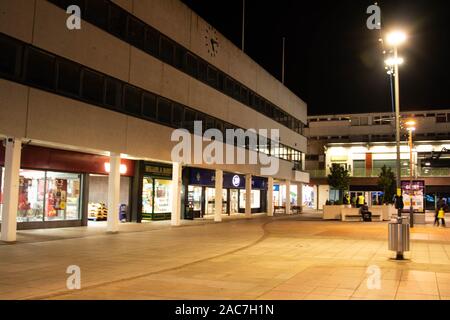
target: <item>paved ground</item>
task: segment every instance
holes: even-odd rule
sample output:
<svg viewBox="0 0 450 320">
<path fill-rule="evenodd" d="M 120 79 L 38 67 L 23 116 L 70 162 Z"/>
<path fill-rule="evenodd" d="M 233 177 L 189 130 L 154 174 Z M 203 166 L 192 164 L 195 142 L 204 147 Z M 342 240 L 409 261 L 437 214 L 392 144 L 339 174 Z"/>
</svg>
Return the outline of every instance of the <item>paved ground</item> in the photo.
<svg viewBox="0 0 450 320">
<path fill-rule="evenodd" d="M 353 223 L 310 221 L 300 216 L 270 218 L 258 216 L 249 219 L 239 219 L 217 224 L 209 221 L 188 223 L 183 227 L 172 228 L 167 222 L 136 225 L 122 225 L 120 234 L 110 235 L 104 234 L 104 228 L 100 223 L 97 227 L 48 230 L 21 231 L 17 245 L 0 245 L 0 299 L 238 299 L 450 299 L 450 228 L 435 228 L 430 225 L 416 227 L 412 234 L 411 252 L 406 255 L 408 260 L 400 262 L 391 259 L 394 255 L 387 250 L 387 223 Z M 69 291 L 66 287 L 68 265 L 78 265 L 81 269 L 81 290 Z M 376 287 L 379 269 L 380 288 Z"/>
</svg>

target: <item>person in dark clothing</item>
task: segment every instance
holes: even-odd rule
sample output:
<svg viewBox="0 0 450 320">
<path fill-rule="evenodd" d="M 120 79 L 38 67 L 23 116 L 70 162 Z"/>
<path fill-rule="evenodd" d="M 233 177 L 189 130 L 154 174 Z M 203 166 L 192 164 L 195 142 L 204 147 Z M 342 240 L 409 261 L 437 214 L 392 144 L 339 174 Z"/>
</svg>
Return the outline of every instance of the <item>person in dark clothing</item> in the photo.
<svg viewBox="0 0 450 320">
<path fill-rule="evenodd" d="M 371 222 L 372 220 L 372 214 L 369 210 L 367 203 L 364 203 L 360 208 L 362 217 L 364 222 Z"/>
</svg>

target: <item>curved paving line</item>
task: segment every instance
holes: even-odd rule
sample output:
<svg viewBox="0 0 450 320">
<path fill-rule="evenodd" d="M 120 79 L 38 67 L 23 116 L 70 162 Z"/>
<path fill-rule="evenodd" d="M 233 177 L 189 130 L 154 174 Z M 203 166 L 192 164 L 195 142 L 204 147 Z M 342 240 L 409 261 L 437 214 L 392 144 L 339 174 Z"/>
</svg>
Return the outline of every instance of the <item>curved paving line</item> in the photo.
<svg viewBox="0 0 450 320">
<path fill-rule="evenodd" d="M 264 222 L 261 226 L 263 232 L 262 236 L 257 239 L 249 244 L 220 254 L 209 257 L 204 258 L 190 262 L 177 266 L 163 269 L 146 273 L 131 277 L 114 280 L 112 281 L 95 284 L 87 286 L 75 292 L 80 292 L 99 287 L 142 278 L 149 276 L 182 269 L 197 264 L 225 256 L 233 254 L 237 252 L 245 250 L 254 246 L 262 242 L 268 238 L 270 234 L 266 227 L 268 225 L 272 223 L 280 220 L 284 220 L 292 218 L 292 216 L 287 216 L 285 217 L 277 217 L 273 220 L 268 221 Z M 33 296 L 25 298 L 25 300 L 36 300 L 53 298 L 55 297 L 73 294 L 75 291 L 69 290 L 61 292 L 57 292 L 45 295 L 37 296 Z"/>
</svg>

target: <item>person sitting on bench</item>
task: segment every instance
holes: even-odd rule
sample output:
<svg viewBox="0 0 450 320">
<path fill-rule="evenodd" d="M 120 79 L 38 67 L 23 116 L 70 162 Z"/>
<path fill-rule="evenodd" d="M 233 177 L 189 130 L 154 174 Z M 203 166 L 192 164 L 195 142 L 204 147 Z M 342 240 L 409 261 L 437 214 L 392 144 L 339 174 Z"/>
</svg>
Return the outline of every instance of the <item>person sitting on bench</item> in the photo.
<svg viewBox="0 0 450 320">
<path fill-rule="evenodd" d="M 372 213 L 370 212 L 366 202 L 361 207 L 361 214 L 364 222 L 371 222 L 372 220 Z"/>
</svg>

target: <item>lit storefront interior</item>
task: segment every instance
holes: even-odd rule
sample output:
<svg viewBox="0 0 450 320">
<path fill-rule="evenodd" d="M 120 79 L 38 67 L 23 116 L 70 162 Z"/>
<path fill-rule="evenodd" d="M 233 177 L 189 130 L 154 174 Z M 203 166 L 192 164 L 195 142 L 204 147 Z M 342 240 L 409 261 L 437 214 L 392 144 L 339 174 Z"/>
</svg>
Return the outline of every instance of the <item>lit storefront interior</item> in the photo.
<svg viewBox="0 0 450 320">
<path fill-rule="evenodd" d="M 107 205 L 108 175 L 107 171 L 108 157 L 90 154 L 28 145 L 23 147 L 21 161 L 21 167 L 19 175 L 19 187 L 17 217 L 18 229 L 52 228 L 57 227 L 86 226 L 90 217 L 90 209 L 94 203 Z M 119 214 L 122 207 L 124 215 L 123 220 L 129 222 L 128 209 L 130 189 L 134 168 L 133 161 L 124 159 L 121 181 L 121 207 L 114 210 L 114 214 Z M 3 205 L 4 170 L 3 162 L 0 162 L 0 222 L 2 217 Z M 106 220 L 108 212 L 104 210 L 104 214 L 93 220 Z M 4 159 L 4 149 L 0 147 L 0 159 Z"/>
<path fill-rule="evenodd" d="M 215 211 L 215 197 L 216 193 L 215 186 L 215 171 L 195 168 L 184 168 L 183 173 L 183 181 L 184 189 L 187 190 L 183 210 L 185 219 L 213 217 Z M 229 215 L 243 214 L 245 210 L 246 193 L 245 186 L 245 176 L 238 174 L 223 172 L 222 209 L 222 214 Z M 252 177 L 251 206 L 252 213 L 266 212 L 267 179 L 260 177 Z M 188 213 L 192 211 L 192 216 Z"/>
</svg>

